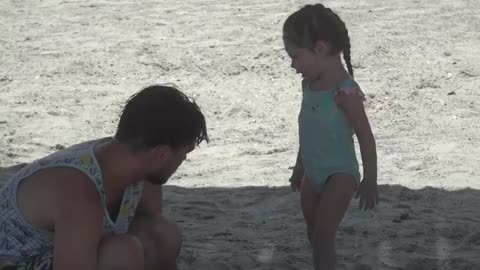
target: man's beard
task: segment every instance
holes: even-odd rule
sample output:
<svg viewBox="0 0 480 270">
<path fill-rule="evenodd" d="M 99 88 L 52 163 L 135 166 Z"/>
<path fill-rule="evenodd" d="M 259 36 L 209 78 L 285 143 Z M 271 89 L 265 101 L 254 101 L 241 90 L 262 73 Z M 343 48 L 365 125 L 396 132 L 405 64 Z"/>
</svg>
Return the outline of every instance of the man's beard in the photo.
<svg viewBox="0 0 480 270">
<path fill-rule="evenodd" d="M 166 183 L 170 177 L 170 175 L 160 174 L 150 174 L 152 175 L 147 175 L 145 179 L 147 181 L 154 185 L 162 185 Z"/>
</svg>

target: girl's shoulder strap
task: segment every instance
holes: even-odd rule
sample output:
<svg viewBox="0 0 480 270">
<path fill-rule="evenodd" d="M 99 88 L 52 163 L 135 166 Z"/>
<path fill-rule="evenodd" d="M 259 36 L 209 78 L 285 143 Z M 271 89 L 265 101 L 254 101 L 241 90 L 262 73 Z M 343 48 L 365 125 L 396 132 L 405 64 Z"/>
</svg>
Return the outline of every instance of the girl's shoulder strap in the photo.
<svg viewBox="0 0 480 270">
<path fill-rule="evenodd" d="M 348 79 L 343 81 L 339 84 L 335 90 L 335 95 L 343 94 L 350 95 L 357 95 L 363 99 L 364 101 L 366 100 L 365 95 L 358 84 L 352 79 Z"/>
</svg>

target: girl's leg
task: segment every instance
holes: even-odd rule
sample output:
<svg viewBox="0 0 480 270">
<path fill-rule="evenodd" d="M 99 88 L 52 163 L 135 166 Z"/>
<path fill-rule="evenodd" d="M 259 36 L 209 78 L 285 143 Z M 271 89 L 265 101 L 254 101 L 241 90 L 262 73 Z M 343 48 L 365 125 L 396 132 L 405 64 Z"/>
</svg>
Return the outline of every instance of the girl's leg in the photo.
<svg viewBox="0 0 480 270">
<path fill-rule="evenodd" d="M 336 174 L 329 177 L 322 190 L 319 199 L 314 208 L 314 227 L 312 231 L 313 249 L 313 255 L 314 265 L 316 270 L 331 270 L 335 269 L 336 260 L 335 241 L 337 228 L 347 211 L 355 189 L 356 183 L 354 177 L 348 174 Z"/>
<path fill-rule="evenodd" d="M 311 244 L 313 245 L 313 235 L 315 215 L 315 207 L 319 199 L 319 194 L 315 192 L 309 180 L 305 178 L 302 181 L 300 192 L 300 198 L 301 206 L 306 225 L 308 238 Z"/>
</svg>

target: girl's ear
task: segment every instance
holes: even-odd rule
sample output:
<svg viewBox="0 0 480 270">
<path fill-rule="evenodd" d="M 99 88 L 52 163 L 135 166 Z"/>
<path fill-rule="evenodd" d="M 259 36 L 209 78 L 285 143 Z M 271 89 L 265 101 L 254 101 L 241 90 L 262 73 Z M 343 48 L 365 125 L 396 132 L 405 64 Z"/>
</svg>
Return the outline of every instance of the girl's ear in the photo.
<svg viewBox="0 0 480 270">
<path fill-rule="evenodd" d="M 318 54 L 321 56 L 325 56 L 329 55 L 330 51 L 330 45 L 328 42 L 322 41 L 316 41 L 313 49 L 314 51 L 314 53 Z"/>
</svg>

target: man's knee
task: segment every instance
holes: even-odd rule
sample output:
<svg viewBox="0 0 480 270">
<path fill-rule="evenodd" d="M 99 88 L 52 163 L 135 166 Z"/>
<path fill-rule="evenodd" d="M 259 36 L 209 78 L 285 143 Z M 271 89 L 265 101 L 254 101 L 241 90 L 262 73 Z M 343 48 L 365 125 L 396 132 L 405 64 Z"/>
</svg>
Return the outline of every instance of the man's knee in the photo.
<svg viewBox="0 0 480 270">
<path fill-rule="evenodd" d="M 155 242 L 159 245 L 161 250 L 163 251 L 165 256 L 174 259 L 179 255 L 181 247 L 181 233 L 182 235 L 181 229 L 177 224 L 165 218 L 163 218 L 156 222 L 153 226 L 153 235 L 152 235 L 155 240 Z"/>
<path fill-rule="evenodd" d="M 145 260 L 146 269 L 176 269 L 176 260 L 180 253 L 181 245 L 181 230 L 179 226 L 173 222 L 163 217 L 150 218 L 143 216 L 137 215 L 130 229 L 130 233 L 136 236 L 141 241 L 144 248 Z"/>
<path fill-rule="evenodd" d="M 103 238 L 100 244 L 99 255 L 99 269 L 104 270 L 144 270 L 144 250 L 141 242 L 134 236 L 126 234 L 122 234 L 120 235 L 114 235 Z"/>
</svg>

